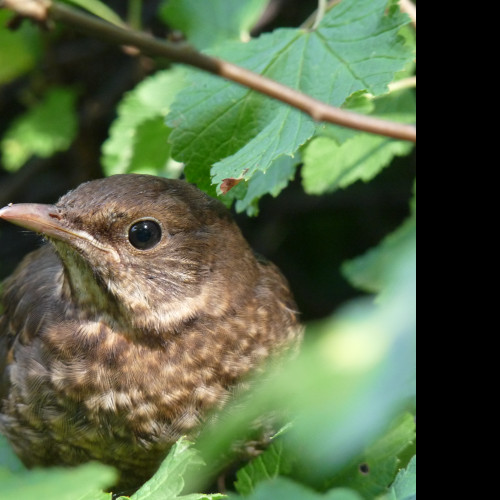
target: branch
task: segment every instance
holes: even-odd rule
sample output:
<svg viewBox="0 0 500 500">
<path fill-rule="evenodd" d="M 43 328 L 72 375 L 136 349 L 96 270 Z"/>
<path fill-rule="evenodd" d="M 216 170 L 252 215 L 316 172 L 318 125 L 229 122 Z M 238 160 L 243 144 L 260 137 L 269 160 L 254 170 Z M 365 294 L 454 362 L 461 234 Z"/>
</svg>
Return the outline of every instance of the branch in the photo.
<svg viewBox="0 0 500 500">
<path fill-rule="evenodd" d="M 317 121 L 331 123 L 362 131 L 407 141 L 416 142 L 416 127 L 409 125 L 383 120 L 334 107 L 268 78 L 226 61 L 203 54 L 186 44 L 166 42 L 140 32 L 115 26 L 63 4 L 49 0 L 0 0 L 0 5 L 10 9 L 22 16 L 31 18 L 40 23 L 46 23 L 51 20 L 64 23 L 88 35 L 116 44 L 135 47 L 147 55 L 167 58 L 173 62 L 191 66 L 225 78 L 290 105 L 304 112 Z"/>
</svg>

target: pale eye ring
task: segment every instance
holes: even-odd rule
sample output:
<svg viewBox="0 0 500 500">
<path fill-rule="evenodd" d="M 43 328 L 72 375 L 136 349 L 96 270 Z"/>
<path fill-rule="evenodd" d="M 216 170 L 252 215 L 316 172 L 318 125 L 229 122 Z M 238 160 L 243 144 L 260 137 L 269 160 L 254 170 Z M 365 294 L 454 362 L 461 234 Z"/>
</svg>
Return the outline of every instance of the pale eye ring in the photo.
<svg viewBox="0 0 500 500">
<path fill-rule="evenodd" d="M 146 219 L 134 223 L 129 230 L 129 240 L 132 246 L 140 250 L 149 250 L 153 248 L 161 241 L 162 235 L 162 230 L 160 225 L 155 221 L 150 219 Z"/>
</svg>

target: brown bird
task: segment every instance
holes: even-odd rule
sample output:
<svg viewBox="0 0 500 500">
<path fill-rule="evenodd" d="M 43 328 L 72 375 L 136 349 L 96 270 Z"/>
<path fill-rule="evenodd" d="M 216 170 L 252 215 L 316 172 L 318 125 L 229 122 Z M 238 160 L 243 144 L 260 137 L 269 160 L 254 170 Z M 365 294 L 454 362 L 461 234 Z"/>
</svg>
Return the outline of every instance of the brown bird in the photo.
<svg viewBox="0 0 500 500">
<path fill-rule="evenodd" d="M 286 282 L 276 267 L 255 256 L 224 206 L 186 182 L 141 175 L 121 175 L 80 185 L 54 205 L 23 204 L 11 205 L 0 210 L 0 218 L 44 235 L 49 243 L 26 257 L 2 288 L 3 313 L 0 319 L 0 428 L 26 466 L 75 465 L 94 459 L 117 467 L 127 484 L 140 484 L 154 473 L 173 443 L 182 435 L 194 436 L 210 411 L 222 408 L 236 388 L 268 358 L 297 347 L 301 334 L 294 302 Z"/>
</svg>

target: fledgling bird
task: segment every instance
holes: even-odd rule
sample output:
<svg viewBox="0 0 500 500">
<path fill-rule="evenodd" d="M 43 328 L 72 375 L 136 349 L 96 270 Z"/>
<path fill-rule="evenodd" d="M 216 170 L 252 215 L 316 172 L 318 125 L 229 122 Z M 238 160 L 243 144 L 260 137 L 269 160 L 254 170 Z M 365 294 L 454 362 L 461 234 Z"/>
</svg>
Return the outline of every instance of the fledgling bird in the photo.
<svg viewBox="0 0 500 500">
<path fill-rule="evenodd" d="M 0 321 L 0 428 L 26 466 L 77 465 L 94 459 L 116 467 L 127 484 L 140 484 L 154 473 L 173 443 L 182 435 L 194 435 L 210 412 L 223 407 L 235 389 L 267 359 L 298 346 L 302 332 L 289 286 L 276 267 L 255 256 L 224 206 L 186 182 L 141 175 L 119 175 L 81 185 L 54 205 L 18 204 L 0 209 L 0 218 L 44 235 L 50 242 L 26 257 L 4 285 Z"/>
</svg>

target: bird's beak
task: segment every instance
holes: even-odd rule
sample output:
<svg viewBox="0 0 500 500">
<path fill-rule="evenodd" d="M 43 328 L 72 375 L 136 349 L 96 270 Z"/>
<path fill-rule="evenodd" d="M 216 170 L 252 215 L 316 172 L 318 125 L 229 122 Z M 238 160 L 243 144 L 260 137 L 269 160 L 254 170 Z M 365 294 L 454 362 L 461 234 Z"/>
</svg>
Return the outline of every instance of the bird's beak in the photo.
<svg viewBox="0 0 500 500">
<path fill-rule="evenodd" d="M 49 237 L 53 237 L 57 239 L 67 240 L 71 232 L 64 228 L 61 222 L 61 217 L 58 210 L 54 205 L 32 204 L 12 204 L 0 210 L 0 218 L 32 231 L 43 234 Z"/>
<path fill-rule="evenodd" d="M 45 235 L 49 238 L 65 242 L 75 247 L 79 247 L 83 244 L 90 244 L 94 247 L 106 252 L 116 254 L 112 249 L 98 242 L 90 235 L 86 232 L 71 228 L 66 226 L 58 208 L 54 205 L 34 204 L 12 204 L 0 209 L 0 218 L 29 230 Z"/>
</svg>

